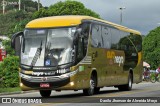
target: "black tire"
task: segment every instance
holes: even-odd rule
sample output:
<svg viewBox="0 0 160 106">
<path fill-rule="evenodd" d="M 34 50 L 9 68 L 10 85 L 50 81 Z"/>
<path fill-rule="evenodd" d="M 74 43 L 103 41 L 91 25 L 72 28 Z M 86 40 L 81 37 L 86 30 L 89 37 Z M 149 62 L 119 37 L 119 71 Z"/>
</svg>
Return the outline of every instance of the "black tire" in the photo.
<svg viewBox="0 0 160 106">
<path fill-rule="evenodd" d="M 41 90 L 39 91 L 41 96 L 47 98 L 45 97 L 50 97 L 51 93 L 51 90 Z"/>
<path fill-rule="evenodd" d="M 95 87 L 94 92 L 96 94 L 98 94 L 100 91 L 100 87 Z"/>
<path fill-rule="evenodd" d="M 86 89 L 83 90 L 83 94 L 86 96 L 90 96 L 94 94 L 95 87 L 96 81 L 96 79 L 93 75 L 92 73 L 90 80 L 90 87 Z"/>
<path fill-rule="evenodd" d="M 118 86 L 118 89 L 121 91 L 128 91 L 132 90 L 133 78 L 131 73 L 129 73 L 128 80 L 128 84 Z"/>
</svg>

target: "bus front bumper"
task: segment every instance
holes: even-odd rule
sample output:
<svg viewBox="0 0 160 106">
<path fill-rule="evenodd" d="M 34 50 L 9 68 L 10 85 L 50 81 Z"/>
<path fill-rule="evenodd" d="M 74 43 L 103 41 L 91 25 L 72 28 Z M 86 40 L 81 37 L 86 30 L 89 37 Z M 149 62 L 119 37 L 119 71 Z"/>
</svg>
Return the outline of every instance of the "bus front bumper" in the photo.
<svg viewBox="0 0 160 106">
<path fill-rule="evenodd" d="M 25 90 L 29 90 L 38 89 L 38 90 L 43 89 L 48 89 L 52 90 L 54 89 L 63 88 L 63 86 L 71 86 L 73 85 L 69 83 L 71 83 L 71 77 L 75 75 L 78 71 L 77 69 L 76 71 L 75 71 L 65 74 L 58 76 L 31 76 L 20 73 L 20 85 L 21 89 L 25 91 Z"/>
</svg>

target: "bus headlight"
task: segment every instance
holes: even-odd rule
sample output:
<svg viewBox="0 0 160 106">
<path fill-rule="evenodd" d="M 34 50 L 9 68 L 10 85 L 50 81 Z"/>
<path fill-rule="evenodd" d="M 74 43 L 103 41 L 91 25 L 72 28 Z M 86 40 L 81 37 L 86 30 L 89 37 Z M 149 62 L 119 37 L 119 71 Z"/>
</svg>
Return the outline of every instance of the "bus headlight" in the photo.
<svg viewBox="0 0 160 106">
<path fill-rule="evenodd" d="M 24 86 L 23 85 L 23 83 L 20 83 L 20 87 Z"/>
<path fill-rule="evenodd" d="M 70 71 L 70 69 L 60 69 L 56 71 L 57 73 L 62 74 L 66 73 Z"/>
<path fill-rule="evenodd" d="M 77 70 L 64 74 L 63 74 L 59 77 L 70 77 L 74 75 L 78 72 L 78 68 Z"/>
<path fill-rule="evenodd" d="M 31 79 L 31 76 L 26 75 L 21 73 L 19 73 L 19 76 L 22 78 L 27 79 Z"/>
<path fill-rule="evenodd" d="M 73 86 L 74 86 L 74 82 L 70 82 L 70 85 Z"/>
</svg>

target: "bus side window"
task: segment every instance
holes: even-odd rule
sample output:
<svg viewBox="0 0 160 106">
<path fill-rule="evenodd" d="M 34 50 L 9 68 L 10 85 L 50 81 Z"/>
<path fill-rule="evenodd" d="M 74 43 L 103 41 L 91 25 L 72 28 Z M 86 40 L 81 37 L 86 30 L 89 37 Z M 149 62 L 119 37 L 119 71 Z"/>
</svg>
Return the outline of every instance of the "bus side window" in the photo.
<svg viewBox="0 0 160 106">
<path fill-rule="evenodd" d="M 89 33 L 90 25 L 89 23 L 84 23 L 81 25 L 80 26 L 82 29 L 81 34 L 84 36 L 79 36 L 78 40 L 76 41 L 78 42 L 77 47 L 77 62 L 81 61 L 84 57 L 86 55 L 88 42 Z"/>
<path fill-rule="evenodd" d="M 125 31 L 120 31 L 120 35 L 121 37 L 119 42 L 119 46 L 120 48 L 118 49 L 123 50 L 127 51 L 125 50 L 127 50 L 127 46 L 126 42 L 128 42 L 127 35 L 128 37 L 128 33 L 124 32 Z"/>
<path fill-rule="evenodd" d="M 111 38 L 112 36 L 111 41 L 112 43 L 111 48 L 117 50 L 121 47 L 119 47 L 120 35 L 120 31 L 117 29 L 112 28 L 111 31 Z"/>
<path fill-rule="evenodd" d="M 101 31 L 101 27 L 102 26 L 98 25 L 93 24 L 92 29 L 92 39 L 91 43 L 93 47 L 95 47 L 99 48 L 103 46 L 102 43 Z"/>
<path fill-rule="evenodd" d="M 142 40 L 142 37 L 138 35 L 135 35 L 135 33 L 132 37 L 132 39 L 131 39 L 136 48 L 137 52 L 140 52 L 142 49 L 142 42 L 141 44 Z"/>
<path fill-rule="evenodd" d="M 90 23 L 83 23 L 81 27 L 82 27 L 82 35 L 86 36 L 85 37 L 85 38 L 89 36 L 89 33 Z"/>
<path fill-rule="evenodd" d="M 105 26 L 102 26 L 102 33 L 103 45 L 104 43 L 103 47 L 109 49 L 110 49 L 111 45 L 111 37 L 110 28 Z"/>
<path fill-rule="evenodd" d="M 90 28 L 90 23 L 83 23 L 82 26 L 82 35 L 84 36 L 82 40 L 83 46 L 83 50 L 84 48 L 83 53 L 84 57 L 85 56 L 87 51 L 88 40 Z"/>
</svg>

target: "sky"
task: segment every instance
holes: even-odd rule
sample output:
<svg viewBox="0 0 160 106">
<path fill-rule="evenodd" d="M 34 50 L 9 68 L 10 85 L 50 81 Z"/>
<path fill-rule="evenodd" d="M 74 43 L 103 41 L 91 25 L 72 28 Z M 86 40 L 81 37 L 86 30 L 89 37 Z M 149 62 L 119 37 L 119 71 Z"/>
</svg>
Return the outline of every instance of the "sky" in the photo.
<svg viewBox="0 0 160 106">
<path fill-rule="evenodd" d="M 120 24 L 120 18 L 121 10 L 118 8 L 122 7 L 124 7 L 126 8 L 122 10 L 122 25 L 139 31 L 144 35 L 146 35 L 152 30 L 159 26 L 160 26 L 160 0 L 74 0 L 82 2 L 85 6 L 85 7 L 90 9 L 94 11 L 99 14 L 102 19 L 115 23 Z M 64 0 L 40 0 L 43 6 L 49 6 L 60 1 L 66 1 Z M 32 0 L 35 1 L 39 1 L 37 0 Z"/>
</svg>

